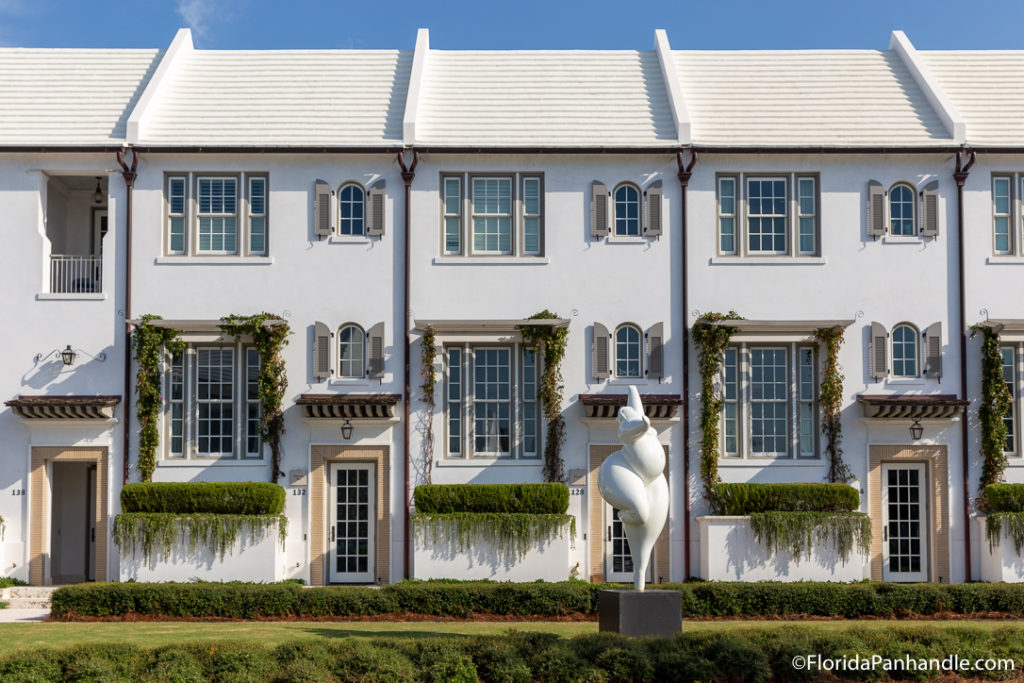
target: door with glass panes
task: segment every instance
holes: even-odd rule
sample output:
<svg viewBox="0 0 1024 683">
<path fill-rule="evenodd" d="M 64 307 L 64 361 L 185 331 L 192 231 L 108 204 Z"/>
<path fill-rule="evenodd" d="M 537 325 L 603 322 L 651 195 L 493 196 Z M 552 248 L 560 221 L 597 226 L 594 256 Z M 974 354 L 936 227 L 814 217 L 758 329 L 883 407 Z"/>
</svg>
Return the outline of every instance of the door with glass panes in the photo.
<svg viewBox="0 0 1024 683">
<path fill-rule="evenodd" d="M 329 582 L 334 583 L 371 583 L 374 579 L 375 537 L 375 466 L 368 463 L 339 463 L 330 465 L 328 516 Z"/>
<path fill-rule="evenodd" d="M 928 580 L 929 564 L 929 535 L 927 493 L 927 467 L 925 463 L 883 463 L 881 470 L 882 544 L 883 580 L 897 582 L 920 582 Z"/>
<path fill-rule="evenodd" d="M 630 546 L 625 534 L 622 522 L 619 519 L 619 510 L 605 502 L 604 506 L 605 520 L 605 580 L 609 582 L 618 582 L 629 583 L 634 580 L 634 569 Z M 653 562 L 648 564 L 648 568 L 646 580 L 651 581 Z"/>
</svg>

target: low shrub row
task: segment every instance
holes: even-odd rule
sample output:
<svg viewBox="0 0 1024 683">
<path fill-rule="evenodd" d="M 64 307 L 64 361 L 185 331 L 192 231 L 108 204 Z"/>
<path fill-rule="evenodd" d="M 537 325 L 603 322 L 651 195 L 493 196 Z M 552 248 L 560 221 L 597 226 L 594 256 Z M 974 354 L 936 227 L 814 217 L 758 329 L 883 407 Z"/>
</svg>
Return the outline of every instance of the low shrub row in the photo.
<svg viewBox="0 0 1024 683">
<path fill-rule="evenodd" d="M 970 671 L 971 680 L 1006 678 L 1011 665 L 1017 670 L 1024 661 L 1024 629 L 1012 627 L 990 630 L 977 627 L 939 628 L 815 629 L 804 625 L 779 628 L 743 628 L 729 631 L 685 630 L 674 638 L 629 639 L 615 634 L 601 633 L 565 638 L 550 633 L 520 632 L 463 638 L 348 638 L 294 641 L 271 647 L 259 642 L 230 641 L 177 644 L 148 649 L 124 644 L 90 644 L 58 649 L 27 649 L 0 658 L 0 678 L 6 681 L 89 680 L 118 681 L 147 680 L 172 681 L 353 681 L 486 683 L 509 682 L 664 682 L 704 680 L 753 683 L 853 679 L 950 680 L 948 671 L 919 668 L 919 661 L 933 658 L 941 662 L 955 652 L 960 661 L 1003 660 L 993 671 Z M 898 663 L 912 656 L 914 664 L 895 671 L 837 671 L 826 673 L 794 662 L 813 652 L 830 659 L 878 656 Z"/>
<path fill-rule="evenodd" d="M 431 514 L 470 513 L 515 513 L 538 514 L 563 514 L 568 510 L 569 488 L 563 483 L 536 483 L 532 484 L 459 484 L 443 485 L 429 484 L 416 486 L 414 496 L 417 512 Z"/>
<path fill-rule="evenodd" d="M 283 512 L 286 494 L 284 488 L 279 485 L 267 482 L 151 482 L 129 484 L 123 487 L 121 493 L 122 511 L 126 513 L 165 513 L 188 514 L 200 513 L 246 515 L 277 515 Z"/>
<path fill-rule="evenodd" d="M 416 614 L 446 617 L 497 615 L 553 617 L 596 613 L 599 591 L 611 585 L 573 581 L 556 583 L 426 582 L 409 581 L 382 587 L 331 587 L 303 588 L 293 584 L 141 583 L 100 583 L 61 587 L 52 596 L 52 615 L 57 619 L 120 617 L 135 615 L 175 618 L 223 618 L 227 619 L 348 617 L 387 614 Z M 660 584 L 656 588 L 681 591 L 683 617 L 768 617 L 803 615 L 853 618 L 870 617 L 897 618 L 951 614 L 964 615 L 998 614 L 1024 618 L 1024 584 L 929 584 L 777 582 L 745 583 L 694 582 L 682 584 Z"/>
<path fill-rule="evenodd" d="M 796 483 L 774 484 L 746 483 L 717 483 L 712 487 L 709 497 L 714 515 L 746 515 L 765 512 L 849 512 L 858 510 L 860 505 L 859 491 L 849 485 L 832 483 Z"/>
</svg>

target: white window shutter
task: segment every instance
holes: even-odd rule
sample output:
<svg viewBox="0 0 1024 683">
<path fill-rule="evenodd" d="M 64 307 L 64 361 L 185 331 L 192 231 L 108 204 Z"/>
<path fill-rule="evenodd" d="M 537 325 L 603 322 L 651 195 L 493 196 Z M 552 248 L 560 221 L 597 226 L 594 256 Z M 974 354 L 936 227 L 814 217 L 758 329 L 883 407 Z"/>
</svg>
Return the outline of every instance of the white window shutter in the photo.
<svg viewBox="0 0 1024 683">
<path fill-rule="evenodd" d="M 648 354 L 647 375 L 649 379 L 656 379 L 660 381 L 663 377 L 664 373 L 664 325 L 660 322 L 651 326 L 647 333 L 647 350 Z"/>
<path fill-rule="evenodd" d="M 380 179 L 372 185 L 367 193 L 367 200 L 366 214 L 368 218 L 367 223 L 367 235 L 372 236 L 383 236 L 385 231 L 385 218 L 384 214 L 385 198 L 385 183 L 384 179 Z"/>
<path fill-rule="evenodd" d="M 922 199 L 921 222 L 920 235 L 928 237 L 937 237 L 939 234 L 939 217 L 938 213 L 939 197 L 939 185 L 938 180 L 933 180 L 924 187 L 921 193 Z"/>
<path fill-rule="evenodd" d="M 925 376 L 940 379 L 942 372 L 942 355 L 941 322 L 936 322 L 928 327 L 924 332 L 925 340 Z"/>
<path fill-rule="evenodd" d="M 645 192 L 646 198 L 646 225 L 645 232 L 647 236 L 660 237 L 662 233 L 662 181 L 659 180 L 652 183 Z"/>
<path fill-rule="evenodd" d="M 370 328 L 368 334 L 368 367 L 367 376 L 371 379 L 379 379 L 383 377 L 384 373 L 384 322 L 379 322 Z"/>
<path fill-rule="evenodd" d="M 875 238 L 886 235 L 886 208 L 885 203 L 886 191 L 879 181 L 869 180 L 868 185 L 868 199 L 867 232 L 868 236 Z"/>
<path fill-rule="evenodd" d="M 332 351 L 331 332 L 327 325 L 318 321 L 314 323 L 313 346 L 313 372 L 314 378 L 318 381 L 327 380 L 331 375 L 331 363 L 333 355 Z"/>
<path fill-rule="evenodd" d="M 610 196 L 607 186 L 595 179 L 592 184 L 591 211 L 591 218 L 592 236 L 596 239 L 602 239 L 608 235 L 609 231 L 609 202 Z"/>
<path fill-rule="evenodd" d="M 332 197 L 334 193 L 329 185 L 324 180 L 317 180 L 315 184 L 314 207 L 314 229 L 317 237 L 328 237 L 333 233 L 334 227 L 334 215 L 332 209 Z"/>
<path fill-rule="evenodd" d="M 885 327 L 879 323 L 872 321 L 871 326 L 870 361 L 870 372 L 872 380 L 877 381 L 884 381 L 888 376 L 888 334 Z"/>
<path fill-rule="evenodd" d="M 592 363 L 592 372 L 594 379 L 598 381 L 608 379 L 610 372 L 610 337 L 607 326 L 595 322 L 593 326 Z"/>
</svg>

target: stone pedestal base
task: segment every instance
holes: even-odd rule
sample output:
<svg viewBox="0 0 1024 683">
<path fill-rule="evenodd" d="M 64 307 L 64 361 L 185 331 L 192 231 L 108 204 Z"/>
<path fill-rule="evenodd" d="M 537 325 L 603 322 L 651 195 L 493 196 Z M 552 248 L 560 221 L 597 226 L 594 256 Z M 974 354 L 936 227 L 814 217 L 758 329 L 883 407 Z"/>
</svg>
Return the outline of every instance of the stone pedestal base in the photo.
<svg viewBox="0 0 1024 683">
<path fill-rule="evenodd" d="M 682 629 L 681 607 L 681 595 L 678 591 L 660 590 L 648 590 L 640 592 L 632 590 L 602 590 L 599 594 L 599 631 L 614 632 L 633 637 L 646 636 L 672 637 Z"/>
</svg>

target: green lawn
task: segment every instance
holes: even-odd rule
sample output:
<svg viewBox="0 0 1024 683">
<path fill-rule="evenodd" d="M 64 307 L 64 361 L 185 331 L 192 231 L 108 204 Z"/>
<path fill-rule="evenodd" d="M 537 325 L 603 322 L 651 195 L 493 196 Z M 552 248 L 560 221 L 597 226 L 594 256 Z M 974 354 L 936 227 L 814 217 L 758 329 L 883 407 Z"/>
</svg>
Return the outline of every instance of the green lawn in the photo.
<svg viewBox="0 0 1024 683">
<path fill-rule="evenodd" d="M 498 634 L 510 630 L 553 632 L 567 637 L 598 631 L 598 622 L 550 622 L 422 621 L 418 622 L 60 622 L 0 624 L 0 642 L 6 652 L 21 648 L 60 647 L 84 643 L 120 642 L 146 646 L 157 646 L 188 641 L 203 641 L 231 639 L 255 641 L 271 646 L 290 641 L 315 638 L 464 636 L 480 634 Z M 913 621 L 882 620 L 860 621 L 700 621 L 684 623 L 684 630 L 696 632 L 711 632 L 797 628 L 833 631 L 893 629 L 933 632 L 966 627 L 988 631 L 1010 627 L 1019 629 L 1024 639 L 1024 628 L 1019 621 L 985 620 Z"/>
</svg>

